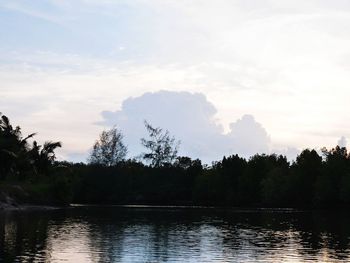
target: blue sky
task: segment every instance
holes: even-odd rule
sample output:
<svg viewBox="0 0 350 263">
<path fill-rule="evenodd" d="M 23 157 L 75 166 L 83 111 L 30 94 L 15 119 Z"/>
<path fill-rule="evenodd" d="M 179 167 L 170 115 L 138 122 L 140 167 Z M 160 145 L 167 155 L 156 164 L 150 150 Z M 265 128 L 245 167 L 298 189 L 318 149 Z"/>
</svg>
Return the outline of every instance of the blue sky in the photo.
<svg viewBox="0 0 350 263">
<path fill-rule="evenodd" d="M 96 0 L 52 0 L 32 1 L 0 1 L 0 110 L 29 133 L 34 131 L 39 133 L 38 138 L 63 141 L 64 147 L 59 154 L 61 158 L 84 160 L 92 144 L 101 130 L 115 124 L 123 129 L 132 156 L 140 152 L 138 137 L 143 136 L 143 130 L 136 134 L 132 130 L 141 130 L 140 121 L 148 108 L 145 102 L 167 108 L 163 112 L 170 112 L 177 121 L 175 127 L 165 116 L 146 112 L 155 124 L 168 129 L 183 141 L 181 153 L 208 160 L 218 158 L 223 154 L 238 153 L 249 157 L 252 148 L 260 152 L 280 152 L 292 155 L 306 147 L 320 148 L 334 146 L 342 135 L 348 138 L 350 132 L 348 99 L 350 95 L 350 62 L 350 2 L 341 0 L 333 1 L 221 0 L 217 1 L 203 0 L 190 1 L 180 0 L 132 0 L 128 1 Z M 187 114 L 177 115 L 178 110 L 164 101 L 174 101 L 184 109 L 193 111 L 192 118 L 204 118 L 200 123 L 186 118 Z M 211 137 L 213 145 L 219 145 L 212 154 L 208 154 L 208 141 Z M 208 133 L 198 132 L 192 125 L 212 130 Z M 205 115 L 199 110 L 210 107 L 214 109 Z M 189 142 L 201 136 L 197 134 L 205 134 L 193 145 Z M 109 121 L 103 113 L 111 112 Z"/>
</svg>

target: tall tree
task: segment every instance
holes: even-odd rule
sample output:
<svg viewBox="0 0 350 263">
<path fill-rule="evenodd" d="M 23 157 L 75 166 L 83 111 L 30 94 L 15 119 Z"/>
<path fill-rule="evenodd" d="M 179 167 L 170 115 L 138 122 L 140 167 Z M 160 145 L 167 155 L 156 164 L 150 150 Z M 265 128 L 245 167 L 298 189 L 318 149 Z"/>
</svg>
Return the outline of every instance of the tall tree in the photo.
<svg viewBox="0 0 350 263">
<path fill-rule="evenodd" d="M 181 141 L 176 141 L 174 137 L 170 136 L 168 129 L 164 131 L 163 129 L 159 127 L 155 128 L 150 124 L 146 121 L 144 123 L 149 135 L 149 139 L 142 138 L 141 143 L 148 151 L 147 153 L 143 153 L 142 156 L 146 161 L 149 161 L 152 167 L 160 167 L 164 165 L 173 163 L 176 159 L 180 142 Z"/>
<path fill-rule="evenodd" d="M 124 160 L 126 156 L 127 152 L 127 148 L 123 142 L 123 135 L 115 126 L 109 130 L 104 131 L 100 134 L 99 139 L 94 143 L 92 151 L 89 160 L 90 163 L 95 164 L 99 164 L 105 166 L 112 166 Z"/>
</svg>

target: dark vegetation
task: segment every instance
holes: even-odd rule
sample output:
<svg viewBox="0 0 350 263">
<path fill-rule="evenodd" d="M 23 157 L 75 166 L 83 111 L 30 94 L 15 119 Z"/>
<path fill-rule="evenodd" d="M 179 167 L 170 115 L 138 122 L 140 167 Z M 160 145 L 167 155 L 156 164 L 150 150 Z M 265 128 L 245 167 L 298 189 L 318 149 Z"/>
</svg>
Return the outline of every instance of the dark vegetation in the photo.
<svg viewBox="0 0 350 263">
<path fill-rule="evenodd" d="M 136 159 L 125 159 L 127 148 L 122 142 L 123 136 L 115 127 L 108 131 L 104 131 L 94 145 L 88 164 L 63 162 L 56 161 L 54 150 L 61 146 L 61 142 L 47 142 L 41 145 L 31 139 L 35 134 L 23 137 L 19 127 L 13 127 L 6 116 L 0 114 L 0 195 L 7 192 L 22 202 L 58 204 L 76 203 L 119 204 L 188 205 L 232 206 L 249 207 L 292 207 L 325 208 L 344 207 L 350 205 L 350 155 L 345 148 L 336 147 L 329 150 L 323 148 L 321 154 L 314 150 L 307 149 L 301 152 L 295 161 L 291 163 L 283 155 L 256 155 L 247 160 L 236 155 L 226 157 L 210 166 L 202 165 L 200 160 L 177 156 L 178 143 L 168 132 L 145 123 L 150 138 L 140 140 L 146 151 Z"/>
</svg>

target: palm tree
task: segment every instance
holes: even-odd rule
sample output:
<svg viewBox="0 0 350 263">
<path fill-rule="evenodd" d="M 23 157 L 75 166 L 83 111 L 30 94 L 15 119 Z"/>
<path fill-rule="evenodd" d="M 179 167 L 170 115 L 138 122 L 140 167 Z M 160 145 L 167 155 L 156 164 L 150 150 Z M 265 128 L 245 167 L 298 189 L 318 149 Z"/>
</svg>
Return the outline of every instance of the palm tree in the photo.
<svg viewBox="0 0 350 263">
<path fill-rule="evenodd" d="M 54 162 L 56 157 L 54 152 L 56 148 L 62 147 L 62 143 L 60 142 L 54 142 L 49 141 L 45 142 L 42 148 L 39 153 L 37 167 L 38 171 L 42 173 L 47 174 L 49 168 L 53 163 Z M 36 145 L 36 147 L 38 150 L 42 147 Z"/>
<path fill-rule="evenodd" d="M 16 162 L 18 155 L 19 150 L 21 147 L 21 142 L 20 140 L 21 136 L 21 132 L 19 127 L 13 128 L 8 118 L 0 113 L 0 161 L 1 165 L 0 170 L 0 177 L 3 178 L 8 174 L 15 172 Z"/>
<path fill-rule="evenodd" d="M 28 140 L 36 135 L 36 133 L 30 134 L 24 138 L 22 136 L 21 129 L 18 125 L 15 129 L 10 123 L 9 118 L 0 113 L 0 178 L 4 178 L 8 175 L 19 175 L 22 177 L 28 173 L 34 173 L 36 174 L 41 173 L 46 174 L 49 168 L 53 163 L 55 159 L 55 155 L 54 150 L 57 148 L 62 146 L 61 142 L 45 142 L 43 146 L 38 145 L 36 141 L 33 142 L 32 146 L 29 145 Z"/>
</svg>

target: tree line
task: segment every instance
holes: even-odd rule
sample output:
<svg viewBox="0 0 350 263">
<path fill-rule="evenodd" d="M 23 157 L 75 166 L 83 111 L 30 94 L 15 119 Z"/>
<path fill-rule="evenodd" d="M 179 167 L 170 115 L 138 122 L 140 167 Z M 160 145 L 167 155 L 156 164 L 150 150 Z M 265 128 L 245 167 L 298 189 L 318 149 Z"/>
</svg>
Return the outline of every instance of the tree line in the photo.
<svg viewBox="0 0 350 263">
<path fill-rule="evenodd" d="M 145 122 L 148 137 L 140 140 L 146 151 L 137 158 L 127 159 L 127 148 L 123 141 L 123 135 L 116 127 L 102 132 L 94 144 L 87 164 L 55 160 L 54 150 L 62 145 L 58 142 L 48 142 L 41 145 L 34 141 L 30 145 L 28 141 L 34 134 L 23 137 L 19 127 L 13 128 L 6 116 L 0 115 L 0 182 L 12 181 L 32 187 L 38 199 L 50 196 L 52 200 L 59 200 L 63 202 L 90 203 L 178 205 L 200 205 L 242 207 L 286 207 L 329 208 L 350 206 L 350 155 L 345 147 L 323 148 L 320 153 L 312 149 L 304 149 L 293 162 L 289 162 L 285 156 L 273 154 L 257 154 L 248 159 L 236 155 L 226 156 L 209 166 L 205 165 L 198 159 L 194 160 L 185 156 L 178 156 L 178 149 L 180 142 L 170 135 L 168 131 Z"/>
</svg>

